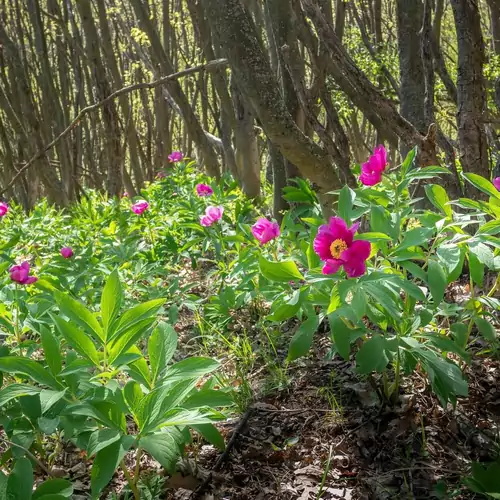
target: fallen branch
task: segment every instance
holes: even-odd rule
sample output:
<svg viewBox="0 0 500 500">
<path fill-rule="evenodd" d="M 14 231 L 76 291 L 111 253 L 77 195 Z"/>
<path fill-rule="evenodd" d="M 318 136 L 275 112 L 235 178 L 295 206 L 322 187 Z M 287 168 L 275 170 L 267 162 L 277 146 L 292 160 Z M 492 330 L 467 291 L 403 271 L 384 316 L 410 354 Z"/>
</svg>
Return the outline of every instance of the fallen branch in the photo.
<svg viewBox="0 0 500 500">
<path fill-rule="evenodd" d="M 83 108 L 65 129 L 47 145 L 32 156 L 17 172 L 6 187 L 0 192 L 0 196 L 7 191 L 26 170 L 34 164 L 34 162 L 40 158 L 64 137 L 70 133 L 79 123 L 84 116 L 93 111 L 100 108 L 110 101 L 135 90 L 155 88 L 171 80 L 175 80 L 191 74 L 206 71 L 211 71 L 228 65 L 227 59 L 218 59 L 165 76 L 151 82 L 133 84 L 122 88 L 114 92 L 102 100 L 98 102 Z"/>
<path fill-rule="evenodd" d="M 197 488 L 192 494 L 190 498 L 192 500 L 196 499 L 207 487 L 210 483 L 213 477 L 213 473 L 219 470 L 223 463 L 228 458 L 231 451 L 234 446 L 239 435 L 242 431 L 248 421 L 254 410 L 251 406 L 246 412 L 240 421 L 233 433 L 223 453 L 219 457 L 213 467 L 212 470 L 201 484 Z"/>
</svg>

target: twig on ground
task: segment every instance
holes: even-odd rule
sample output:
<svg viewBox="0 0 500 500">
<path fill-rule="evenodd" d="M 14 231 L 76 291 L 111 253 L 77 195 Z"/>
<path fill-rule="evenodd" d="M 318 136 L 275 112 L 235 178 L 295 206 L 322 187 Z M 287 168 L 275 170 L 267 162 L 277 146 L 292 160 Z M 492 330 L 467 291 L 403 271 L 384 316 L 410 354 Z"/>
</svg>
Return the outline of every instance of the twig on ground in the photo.
<svg viewBox="0 0 500 500">
<path fill-rule="evenodd" d="M 134 84 L 124 87 L 114 92 L 102 100 L 98 102 L 83 108 L 64 130 L 49 143 L 30 158 L 17 172 L 6 187 L 0 192 L 0 196 L 7 191 L 26 170 L 34 164 L 34 162 L 40 158 L 64 137 L 74 129 L 85 115 L 103 106 L 110 101 L 135 90 L 155 88 L 171 80 L 175 80 L 191 74 L 203 71 L 211 71 L 228 65 L 227 59 L 218 59 L 165 76 L 151 82 L 147 82 Z"/>
<path fill-rule="evenodd" d="M 219 457 L 213 467 L 211 472 L 192 494 L 190 498 L 192 500 L 198 497 L 207 487 L 210 483 L 213 477 L 213 473 L 219 470 L 224 462 L 229 456 L 231 451 L 234 446 L 239 435 L 247 423 L 255 408 L 250 407 L 243 416 L 238 425 L 235 429 L 223 453 Z"/>
</svg>

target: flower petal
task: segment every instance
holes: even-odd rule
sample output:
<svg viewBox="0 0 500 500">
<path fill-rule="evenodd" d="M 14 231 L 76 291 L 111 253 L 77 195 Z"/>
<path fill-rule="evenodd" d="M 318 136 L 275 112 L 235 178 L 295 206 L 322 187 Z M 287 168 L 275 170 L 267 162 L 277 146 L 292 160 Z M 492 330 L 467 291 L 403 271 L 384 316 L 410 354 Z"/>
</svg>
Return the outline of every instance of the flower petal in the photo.
<svg viewBox="0 0 500 500">
<path fill-rule="evenodd" d="M 322 272 L 324 275 L 328 275 L 336 273 L 343 264 L 343 261 L 339 259 L 330 259 L 325 262 L 325 263 L 323 267 Z"/>
</svg>

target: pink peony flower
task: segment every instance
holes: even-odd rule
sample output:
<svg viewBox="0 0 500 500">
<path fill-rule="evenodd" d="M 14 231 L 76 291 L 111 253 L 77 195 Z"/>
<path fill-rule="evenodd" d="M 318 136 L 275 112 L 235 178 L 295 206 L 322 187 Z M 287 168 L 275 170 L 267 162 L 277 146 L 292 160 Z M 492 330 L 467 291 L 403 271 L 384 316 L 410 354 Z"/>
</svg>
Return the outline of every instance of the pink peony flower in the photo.
<svg viewBox="0 0 500 500">
<path fill-rule="evenodd" d="M 313 246 L 314 250 L 325 263 L 322 272 L 325 274 L 332 274 L 337 272 L 342 265 L 348 276 L 352 278 L 362 276 L 366 271 L 366 263 L 371 251 L 371 246 L 370 242 L 362 240 L 353 241 L 353 238 L 359 226 L 359 223 L 348 228 L 344 220 L 338 217 L 332 217 L 327 225 L 320 226 L 318 233 L 314 241 Z"/>
<path fill-rule="evenodd" d="M 382 174 L 385 170 L 387 163 L 387 158 L 385 146 L 381 145 L 375 149 L 373 154 L 366 163 L 363 164 L 361 168 L 360 182 L 366 186 L 372 186 L 378 184 L 382 178 Z"/>
<path fill-rule="evenodd" d="M 201 183 L 196 185 L 196 191 L 198 196 L 203 197 L 210 196 L 214 193 L 213 189 L 209 185 Z"/>
<path fill-rule="evenodd" d="M 63 258 L 67 259 L 72 257 L 74 253 L 73 254 L 73 250 L 69 247 L 65 247 L 61 248 L 60 252 Z"/>
<path fill-rule="evenodd" d="M 141 215 L 144 211 L 148 209 L 149 205 L 147 201 L 142 200 L 137 202 L 136 202 L 131 208 L 134 213 L 138 215 Z"/>
<path fill-rule="evenodd" d="M 222 218 L 223 212 L 224 210 L 222 206 L 217 207 L 213 206 L 209 206 L 206 210 L 204 216 L 200 217 L 200 225 L 207 227 L 218 221 Z"/>
<path fill-rule="evenodd" d="M 280 235 L 280 230 L 279 225 L 275 222 L 270 221 L 266 218 L 259 218 L 255 224 L 251 227 L 252 233 L 257 240 L 263 245 L 276 238 Z"/>
<path fill-rule="evenodd" d="M 500 177 L 496 177 L 492 182 L 495 187 L 499 192 L 500 190 Z M 0 214 L 1 216 L 1 211 Z"/>
<path fill-rule="evenodd" d="M 0 217 L 2 217 L 6 215 L 9 209 L 9 207 L 7 203 L 3 202 L 0 201 Z"/>
<path fill-rule="evenodd" d="M 27 285 L 37 282 L 38 278 L 33 276 L 29 276 L 30 268 L 30 264 L 26 261 L 20 265 L 16 265 L 11 267 L 9 271 L 11 280 L 16 282 L 20 284 Z"/>
<path fill-rule="evenodd" d="M 176 163 L 182 161 L 184 157 L 184 155 L 182 152 L 178 151 L 173 151 L 169 156 L 168 154 L 168 158 L 171 163 Z"/>
</svg>

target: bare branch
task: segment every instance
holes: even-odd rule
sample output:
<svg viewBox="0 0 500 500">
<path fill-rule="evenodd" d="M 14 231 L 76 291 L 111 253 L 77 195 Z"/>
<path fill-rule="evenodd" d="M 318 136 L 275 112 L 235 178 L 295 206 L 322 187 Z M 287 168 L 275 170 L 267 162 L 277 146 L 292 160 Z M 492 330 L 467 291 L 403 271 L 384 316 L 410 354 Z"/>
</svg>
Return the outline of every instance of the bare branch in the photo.
<svg viewBox="0 0 500 500">
<path fill-rule="evenodd" d="M 151 82 L 147 82 L 129 85 L 114 92 L 102 100 L 83 108 L 65 129 L 49 143 L 30 158 L 11 180 L 7 186 L 0 192 L 0 196 L 7 191 L 25 171 L 33 165 L 35 161 L 42 157 L 64 137 L 70 133 L 79 123 L 84 116 L 100 108 L 110 101 L 133 91 L 143 89 L 152 89 L 162 85 L 168 81 L 174 80 L 196 73 L 203 71 L 211 71 L 228 65 L 227 59 L 218 59 L 165 76 Z"/>
</svg>

